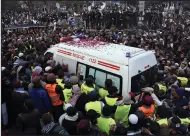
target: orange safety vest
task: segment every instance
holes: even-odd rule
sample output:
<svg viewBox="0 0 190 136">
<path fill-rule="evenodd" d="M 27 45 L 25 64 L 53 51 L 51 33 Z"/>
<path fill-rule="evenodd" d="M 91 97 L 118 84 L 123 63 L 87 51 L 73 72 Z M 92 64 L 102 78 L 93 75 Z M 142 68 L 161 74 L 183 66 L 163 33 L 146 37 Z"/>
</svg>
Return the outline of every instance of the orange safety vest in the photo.
<svg viewBox="0 0 190 136">
<path fill-rule="evenodd" d="M 60 100 L 60 94 L 57 94 L 55 90 L 57 85 L 58 84 L 47 84 L 45 88 L 46 89 L 51 100 L 53 106 L 58 106 L 62 104 L 64 103 Z"/>
<path fill-rule="evenodd" d="M 147 118 L 151 117 L 152 114 L 154 114 L 155 108 L 156 107 L 152 104 L 150 108 L 147 108 L 143 106 L 139 107 L 138 109 L 144 113 L 144 114 Z"/>
</svg>

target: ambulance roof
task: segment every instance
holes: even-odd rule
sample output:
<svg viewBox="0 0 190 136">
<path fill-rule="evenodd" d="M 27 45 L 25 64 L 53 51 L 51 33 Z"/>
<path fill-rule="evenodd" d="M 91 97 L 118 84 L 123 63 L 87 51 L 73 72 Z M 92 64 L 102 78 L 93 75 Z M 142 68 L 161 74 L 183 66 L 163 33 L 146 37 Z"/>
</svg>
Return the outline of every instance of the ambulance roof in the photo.
<svg viewBox="0 0 190 136">
<path fill-rule="evenodd" d="M 133 57 L 144 52 L 146 52 L 145 50 L 138 48 L 131 47 L 119 44 L 115 44 L 111 43 L 102 42 L 95 40 L 82 40 L 78 41 L 71 41 L 64 43 L 60 43 L 54 46 L 56 47 L 69 50 L 72 51 L 85 55 L 92 56 L 96 58 L 102 59 L 108 61 L 116 63 L 123 65 L 128 65 L 128 61 L 131 56 L 132 58 Z M 127 53 L 130 53 L 130 57 L 127 57 L 126 56 Z"/>
</svg>

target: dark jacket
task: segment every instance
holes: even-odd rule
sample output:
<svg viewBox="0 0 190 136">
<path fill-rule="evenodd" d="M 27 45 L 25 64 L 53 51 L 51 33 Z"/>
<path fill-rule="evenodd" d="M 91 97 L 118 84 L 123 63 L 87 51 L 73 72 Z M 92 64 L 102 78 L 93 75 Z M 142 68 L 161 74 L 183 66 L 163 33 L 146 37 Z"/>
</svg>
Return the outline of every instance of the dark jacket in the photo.
<svg viewBox="0 0 190 136">
<path fill-rule="evenodd" d="M 23 132 L 28 128 L 32 128 L 36 129 L 36 134 L 40 134 L 41 127 L 40 126 L 40 112 L 36 109 L 35 109 L 31 111 L 28 111 L 24 113 L 19 114 L 18 118 L 17 119 L 17 127 L 21 128 L 22 133 Z"/>
<path fill-rule="evenodd" d="M 12 101 L 12 107 L 14 107 L 13 114 L 14 112 L 13 116 L 12 114 L 13 122 L 15 122 L 18 115 L 19 114 L 23 112 L 24 110 L 24 104 L 25 100 L 29 98 L 29 97 L 26 93 L 22 93 L 14 91 L 13 91 L 11 95 Z"/>
<path fill-rule="evenodd" d="M 75 108 L 77 108 L 78 111 L 81 111 L 85 116 L 86 111 L 85 110 L 85 104 L 89 102 L 88 100 L 88 96 L 85 94 L 81 94 L 76 103 Z"/>
</svg>

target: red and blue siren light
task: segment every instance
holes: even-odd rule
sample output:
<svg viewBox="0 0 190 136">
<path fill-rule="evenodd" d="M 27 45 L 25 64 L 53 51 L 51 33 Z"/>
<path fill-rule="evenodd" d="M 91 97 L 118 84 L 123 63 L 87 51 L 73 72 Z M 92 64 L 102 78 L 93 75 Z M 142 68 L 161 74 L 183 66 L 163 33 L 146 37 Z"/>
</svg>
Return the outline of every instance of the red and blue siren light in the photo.
<svg viewBox="0 0 190 136">
<path fill-rule="evenodd" d="M 126 57 L 131 57 L 131 53 L 130 52 L 126 52 Z"/>
</svg>

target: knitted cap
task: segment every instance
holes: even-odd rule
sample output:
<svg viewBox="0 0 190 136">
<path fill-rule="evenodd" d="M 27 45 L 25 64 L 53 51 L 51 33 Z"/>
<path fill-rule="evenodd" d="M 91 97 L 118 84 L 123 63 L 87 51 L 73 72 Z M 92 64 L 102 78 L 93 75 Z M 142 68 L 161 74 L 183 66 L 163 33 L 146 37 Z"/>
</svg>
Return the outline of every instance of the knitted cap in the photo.
<svg viewBox="0 0 190 136">
<path fill-rule="evenodd" d="M 89 92 L 88 96 L 90 101 L 94 101 L 98 99 L 98 93 L 96 91 L 93 91 Z"/>
<path fill-rule="evenodd" d="M 112 84 L 113 84 L 111 79 L 106 79 L 105 84 L 108 86 L 112 86 Z"/>
<path fill-rule="evenodd" d="M 68 107 L 66 111 L 67 115 L 70 116 L 74 116 L 78 113 L 77 112 L 76 108 L 72 107 Z"/>
<path fill-rule="evenodd" d="M 151 96 L 147 95 L 144 97 L 144 104 L 149 105 L 153 104 L 153 100 Z"/>
<path fill-rule="evenodd" d="M 96 118 L 100 117 L 100 113 L 99 115 L 95 110 L 90 110 L 86 113 L 86 117 L 91 120 L 98 119 Z"/>
<path fill-rule="evenodd" d="M 79 133 L 88 133 L 90 130 L 90 121 L 86 119 L 84 119 L 80 120 L 80 121 L 77 125 L 77 130 L 78 128 Z"/>
<path fill-rule="evenodd" d="M 56 76 L 55 75 L 51 73 L 52 74 L 48 74 L 47 77 L 47 81 L 52 82 L 54 82 L 56 80 Z"/>
<path fill-rule="evenodd" d="M 32 73 L 32 78 L 37 77 L 35 76 L 39 76 L 39 74 L 37 72 L 33 72 L 35 73 Z"/>
<path fill-rule="evenodd" d="M 78 84 L 79 79 L 78 78 L 77 76 L 71 76 L 70 79 L 71 84 L 73 85 Z"/>
<path fill-rule="evenodd" d="M 32 83 L 35 84 L 39 84 L 40 82 L 40 77 L 39 76 L 35 76 L 32 80 Z"/>
<path fill-rule="evenodd" d="M 184 91 L 180 89 L 176 89 L 175 91 L 180 98 L 182 98 L 184 95 Z"/>
<path fill-rule="evenodd" d="M 15 81 L 13 84 L 14 88 L 18 88 L 22 86 L 21 85 L 20 81 Z"/>
<path fill-rule="evenodd" d="M 106 105 L 106 106 L 103 107 L 102 113 L 103 115 L 109 117 L 107 116 L 111 116 L 113 112 L 112 107 Z"/>
<path fill-rule="evenodd" d="M 108 88 L 108 93 L 111 94 L 117 93 L 118 89 L 114 86 L 112 86 Z"/>
</svg>

